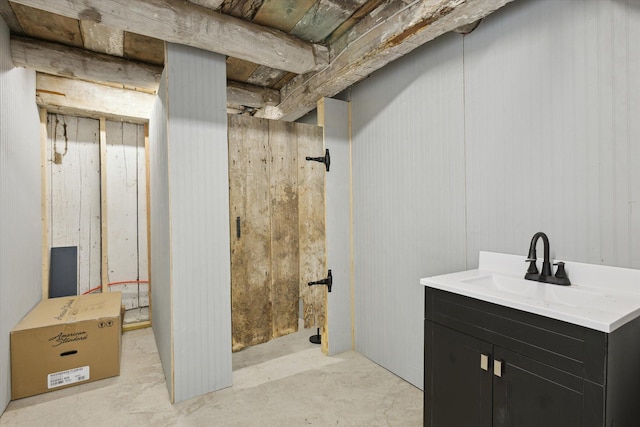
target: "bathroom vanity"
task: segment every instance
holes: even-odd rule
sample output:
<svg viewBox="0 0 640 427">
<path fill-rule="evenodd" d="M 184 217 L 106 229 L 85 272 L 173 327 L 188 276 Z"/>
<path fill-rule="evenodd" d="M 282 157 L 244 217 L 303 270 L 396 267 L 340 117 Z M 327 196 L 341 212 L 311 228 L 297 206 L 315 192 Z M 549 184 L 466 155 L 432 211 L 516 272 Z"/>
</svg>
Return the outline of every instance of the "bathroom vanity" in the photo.
<svg viewBox="0 0 640 427">
<path fill-rule="evenodd" d="M 526 257 L 482 252 L 478 269 L 423 279 L 420 283 L 426 286 L 425 323 L 425 352 L 424 425 L 431 427 L 501 427 L 551 427 L 640 426 L 640 271 L 579 263 L 566 262 L 565 268 L 573 284 L 567 287 L 523 280 Z"/>
</svg>

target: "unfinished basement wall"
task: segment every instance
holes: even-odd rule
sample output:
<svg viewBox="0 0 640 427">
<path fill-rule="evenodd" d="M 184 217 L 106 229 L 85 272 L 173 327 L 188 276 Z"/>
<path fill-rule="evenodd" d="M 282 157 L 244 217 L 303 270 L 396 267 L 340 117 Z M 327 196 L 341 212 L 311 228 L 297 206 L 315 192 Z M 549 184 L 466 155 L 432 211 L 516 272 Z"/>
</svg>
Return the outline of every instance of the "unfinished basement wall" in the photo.
<svg viewBox="0 0 640 427">
<path fill-rule="evenodd" d="M 226 99 L 226 68 L 224 56 L 180 45 L 167 44 L 165 72 L 160 93 L 160 105 L 156 103 L 150 128 L 151 190 L 151 247 L 153 326 L 172 401 L 178 402 L 226 387 L 231 385 L 231 331 L 229 189 Z"/>
<path fill-rule="evenodd" d="M 144 125 L 106 120 L 103 133 L 100 129 L 100 120 L 89 118 L 50 113 L 47 117 L 47 137 L 45 159 L 48 233 L 46 243 L 47 247 L 56 248 L 73 246 L 77 247 L 77 295 L 103 291 L 102 284 L 109 291 L 120 291 L 126 311 L 124 325 L 149 319 L 148 279 L 145 135 Z M 61 286 L 52 282 L 49 287 Z"/>
<path fill-rule="evenodd" d="M 356 349 L 388 369 L 418 386 L 422 386 L 423 321 L 424 307 L 419 277 L 477 267 L 479 249 L 526 255 L 530 239 L 537 230 L 549 234 L 553 256 L 576 261 L 640 268 L 640 79 L 640 9 L 635 2 L 570 0 L 515 1 L 484 20 L 470 35 L 447 34 L 381 70 L 352 89 L 353 139 L 354 245 L 356 316 Z"/>
<path fill-rule="evenodd" d="M 4 411 L 11 397 L 10 358 L 9 332 L 17 323 L 42 297 L 42 237 L 40 183 L 40 122 L 35 100 L 35 71 L 14 67 L 11 60 L 9 42 L 9 29 L 0 17 L 0 412 Z"/>
</svg>

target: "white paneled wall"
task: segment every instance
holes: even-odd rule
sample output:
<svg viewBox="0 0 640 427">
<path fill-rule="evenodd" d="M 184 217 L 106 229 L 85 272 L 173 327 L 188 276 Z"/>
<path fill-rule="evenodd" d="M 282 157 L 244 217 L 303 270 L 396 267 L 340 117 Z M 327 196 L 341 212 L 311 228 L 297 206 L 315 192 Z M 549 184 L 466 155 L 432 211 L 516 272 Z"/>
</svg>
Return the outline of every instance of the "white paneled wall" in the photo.
<svg viewBox="0 0 640 427">
<path fill-rule="evenodd" d="M 180 45 L 168 44 L 166 51 L 167 59 L 160 104 L 156 104 L 151 125 L 151 220 L 153 320 L 155 334 L 173 402 L 181 401 L 231 385 L 231 329 L 228 161 L 226 101 L 226 69 L 224 56 Z M 173 368 L 166 367 L 169 358 Z"/>
<path fill-rule="evenodd" d="M 41 189 L 39 117 L 35 102 L 35 71 L 14 67 L 10 58 L 9 29 L 0 17 L 0 414 L 10 401 L 10 357 L 9 332 L 24 315 L 40 300 L 42 291 L 42 258 Z"/>
<path fill-rule="evenodd" d="M 545 231 L 549 236 L 553 255 L 570 260 L 628 267 L 640 267 L 640 218 L 637 202 L 640 191 L 640 126 L 640 86 L 637 79 L 640 74 L 640 9 L 637 2 L 566 0 L 545 0 L 533 2 L 517 2 L 489 17 L 475 32 L 464 38 L 466 142 L 467 152 L 467 218 L 469 267 L 476 267 L 478 250 L 526 254 L 529 240 L 536 231 Z"/>
<path fill-rule="evenodd" d="M 422 385 L 422 320 L 424 311 L 417 277 L 477 267 L 479 250 L 526 254 L 531 236 L 538 230 L 549 233 L 553 256 L 576 261 L 639 268 L 640 264 L 640 42 L 640 8 L 637 1 L 601 0 L 523 0 L 512 3 L 485 19 L 477 30 L 466 36 L 451 34 L 440 38 L 371 76 L 352 90 L 353 130 L 355 292 L 356 306 L 356 349 L 416 385 Z"/>
<path fill-rule="evenodd" d="M 152 322 L 154 334 L 171 399 L 173 400 L 173 372 L 171 284 L 170 218 L 169 203 L 169 171 L 168 167 L 166 90 L 167 78 L 165 69 L 162 75 L 158 91 L 158 96 L 154 104 L 149 124 L 150 212 L 150 278 L 152 294 Z"/>
<path fill-rule="evenodd" d="M 418 50 L 415 54 L 397 61 L 355 87 L 352 94 L 353 184 L 355 289 L 355 326 L 356 350 L 419 387 L 423 384 L 423 331 L 424 293 L 419 284 L 419 278 L 465 267 L 464 139 L 461 37 L 445 36 Z"/>
<path fill-rule="evenodd" d="M 340 100 L 324 98 L 319 105 L 322 119 L 324 146 L 329 149 L 331 158 L 330 169 L 325 178 L 326 246 L 327 266 L 332 272 L 332 292 L 327 294 L 327 325 L 328 330 L 327 351 L 329 356 L 353 349 L 351 264 L 350 189 L 350 172 L 351 154 L 349 133 L 350 119 L 349 103 Z"/>
</svg>

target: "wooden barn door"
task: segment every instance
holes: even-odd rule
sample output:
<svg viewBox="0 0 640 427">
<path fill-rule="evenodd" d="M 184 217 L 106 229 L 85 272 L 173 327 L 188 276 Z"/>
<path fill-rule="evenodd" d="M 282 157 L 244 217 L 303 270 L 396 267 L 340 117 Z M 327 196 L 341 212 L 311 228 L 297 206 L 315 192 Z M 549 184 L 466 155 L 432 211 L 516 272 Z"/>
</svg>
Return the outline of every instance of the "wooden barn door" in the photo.
<svg viewBox="0 0 640 427">
<path fill-rule="evenodd" d="M 238 116 L 229 116 L 229 165 L 230 187 L 232 318 L 233 351 L 297 331 L 299 318 L 303 318 L 305 327 L 325 327 L 325 288 L 307 286 L 307 282 L 326 276 L 325 253 L 324 164 L 305 161 L 305 156 L 317 156 L 323 153 L 322 129 L 315 126 Z M 302 313 L 298 310 L 302 301 Z"/>
</svg>

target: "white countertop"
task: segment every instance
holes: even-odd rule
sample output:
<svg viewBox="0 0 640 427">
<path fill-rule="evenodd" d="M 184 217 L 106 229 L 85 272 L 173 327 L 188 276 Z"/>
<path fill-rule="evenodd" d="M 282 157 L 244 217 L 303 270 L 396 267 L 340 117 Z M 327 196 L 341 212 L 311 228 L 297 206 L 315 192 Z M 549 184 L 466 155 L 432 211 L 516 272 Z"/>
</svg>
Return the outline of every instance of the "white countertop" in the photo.
<svg viewBox="0 0 640 427">
<path fill-rule="evenodd" d="M 522 256 L 487 252 L 480 252 L 479 265 L 477 269 L 420 279 L 422 285 L 513 308 L 605 332 L 611 332 L 640 315 L 640 270 L 565 261 L 565 269 L 571 281 L 572 286 L 563 286 L 541 283 L 523 279 L 527 269 L 526 256 Z M 541 270 L 542 260 L 538 260 L 538 269 Z"/>
</svg>

